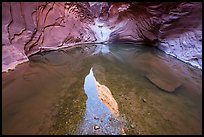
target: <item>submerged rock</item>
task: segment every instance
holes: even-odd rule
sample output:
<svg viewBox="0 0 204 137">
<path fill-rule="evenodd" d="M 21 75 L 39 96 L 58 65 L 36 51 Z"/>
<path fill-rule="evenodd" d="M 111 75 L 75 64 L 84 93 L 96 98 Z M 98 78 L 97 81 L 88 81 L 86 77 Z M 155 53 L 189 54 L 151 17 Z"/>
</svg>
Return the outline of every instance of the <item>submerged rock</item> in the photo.
<svg viewBox="0 0 204 137">
<path fill-rule="evenodd" d="M 94 128 L 94 130 L 97 130 L 101 128 L 97 125 L 95 125 Z"/>
<path fill-rule="evenodd" d="M 132 124 L 129 126 L 133 129 L 136 127 L 134 126 L 136 125 Z"/>
<path fill-rule="evenodd" d="M 147 101 L 146 99 L 142 98 L 142 100 L 145 104 Z"/>
<path fill-rule="evenodd" d="M 137 56 L 137 61 L 136 59 L 132 65 L 133 67 L 145 72 L 145 76 L 144 77 L 148 79 L 150 81 L 155 85 L 160 88 L 168 92 L 173 92 L 176 88 L 180 86 L 182 82 L 179 78 L 177 73 L 181 73 L 176 69 L 172 69 L 175 67 L 176 63 L 174 62 L 172 62 L 171 58 L 167 59 L 166 59 L 157 53 L 155 57 L 152 53 L 146 52 L 148 53 L 142 53 L 142 54 Z"/>
<path fill-rule="evenodd" d="M 170 80 L 166 78 L 163 78 L 157 75 L 151 74 L 147 75 L 145 77 L 158 87 L 168 92 L 174 92 L 176 88 L 177 88 L 182 84 L 176 80 L 177 79 L 173 80 Z"/>
</svg>

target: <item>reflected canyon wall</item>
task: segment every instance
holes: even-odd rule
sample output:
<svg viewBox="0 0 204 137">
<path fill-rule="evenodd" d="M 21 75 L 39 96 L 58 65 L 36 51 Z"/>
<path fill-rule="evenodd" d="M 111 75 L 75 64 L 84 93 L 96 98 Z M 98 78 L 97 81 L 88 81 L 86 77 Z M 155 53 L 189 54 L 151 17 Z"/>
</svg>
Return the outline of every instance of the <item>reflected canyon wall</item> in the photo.
<svg viewBox="0 0 204 137">
<path fill-rule="evenodd" d="M 70 46 L 77 43 L 96 42 L 102 42 L 106 41 L 111 42 L 127 41 L 132 42 L 142 42 L 148 45 L 154 46 L 162 50 L 168 54 L 172 55 L 185 62 L 202 69 L 202 2 L 186 2 L 178 3 L 174 2 L 168 3 L 158 3 L 148 2 L 144 3 L 134 2 L 130 3 L 92 2 L 2 2 L 2 71 L 15 68 L 17 64 L 27 61 L 29 56 L 45 48 L 59 48 L 63 46 Z"/>
</svg>

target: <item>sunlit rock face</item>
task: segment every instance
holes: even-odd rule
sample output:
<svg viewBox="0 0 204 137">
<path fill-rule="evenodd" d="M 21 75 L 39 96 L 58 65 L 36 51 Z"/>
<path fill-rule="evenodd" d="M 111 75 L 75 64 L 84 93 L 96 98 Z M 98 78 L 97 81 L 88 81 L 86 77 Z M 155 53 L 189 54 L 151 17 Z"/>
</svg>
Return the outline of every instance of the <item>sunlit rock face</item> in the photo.
<svg viewBox="0 0 204 137">
<path fill-rule="evenodd" d="M 14 68 L 16 64 L 29 60 L 27 57 L 39 51 L 43 48 L 58 48 L 64 46 L 69 46 L 70 44 L 90 42 L 111 42 L 120 41 L 143 42 L 156 47 L 182 60 L 200 68 L 202 68 L 202 19 L 202 2 L 164 3 L 156 3 L 148 2 L 144 3 L 134 2 L 130 3 L 118 2 L 55 2 L 2 2 L 2 9 L 2 65 L 3 71 Z"/>
</svg>

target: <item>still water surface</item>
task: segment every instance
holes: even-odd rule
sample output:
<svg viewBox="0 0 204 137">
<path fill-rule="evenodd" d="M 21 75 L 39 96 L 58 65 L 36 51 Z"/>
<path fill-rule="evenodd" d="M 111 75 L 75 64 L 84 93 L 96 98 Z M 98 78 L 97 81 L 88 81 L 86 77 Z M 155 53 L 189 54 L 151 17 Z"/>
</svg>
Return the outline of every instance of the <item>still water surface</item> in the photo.
<svg viewBox="0 0 204 137">
<path fill-rule="evenodd" d="M 202 71 L 194 68 L 184 63 L 153 48 L 145 46 L 128 44 L 112 44 L 108 45 L 100 45 L 69 50 L 47 52 L 31 56 L 29 62 L 19 65 L 16 69 L 7 73 L 2 73 L 2 124 L 3 134 L 102 134 L 202 134 Z"/>
</svg>

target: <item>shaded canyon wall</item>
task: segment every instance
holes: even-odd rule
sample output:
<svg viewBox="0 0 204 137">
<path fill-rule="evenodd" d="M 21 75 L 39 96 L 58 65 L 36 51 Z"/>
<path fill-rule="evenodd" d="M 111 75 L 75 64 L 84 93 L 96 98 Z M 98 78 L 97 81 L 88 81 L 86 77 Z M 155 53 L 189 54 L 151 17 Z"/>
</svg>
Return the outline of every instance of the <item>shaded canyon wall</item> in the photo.
<svg viewBox="0 0 204 137">
<path fill-rule="evenodd" d="M 47 2 L 2 2 L 2 71 L 6 71 L 13 68 L 18 64 L 28 60 L 29 56 L 43 49 L 55 48 L 56 49 L 65 46 L 71 46 L 76 43 L 97 42 L 113 42 L 118 41 L 141 42 L 154 46 L 162 50 L 168 54 L 172 55 L 192 65 L 202 69 L 202 2 L 188 2 L 178 3 L 174 2 L 168 3 L 155 3 L 149 2 L 143 3 L 135 2 L 129 3 L 119 2 L 115 3 L 99 2 Z"/>
</svg>

